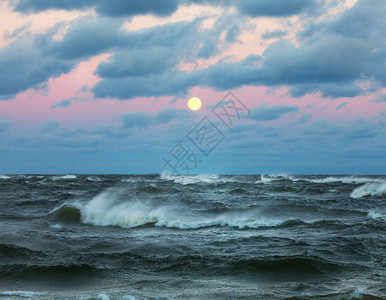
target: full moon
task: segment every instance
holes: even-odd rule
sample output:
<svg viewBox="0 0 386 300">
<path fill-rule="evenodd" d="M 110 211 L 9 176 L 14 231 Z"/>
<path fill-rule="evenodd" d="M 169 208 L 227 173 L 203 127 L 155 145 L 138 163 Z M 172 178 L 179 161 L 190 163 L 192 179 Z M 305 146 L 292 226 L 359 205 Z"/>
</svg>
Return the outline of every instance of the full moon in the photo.
<svg viewBox="0 0 386 300">
<path fill-rule="evenodd" d="M 188 102 L 188 106 L 191 110 L 195 111 L 201 108 L 201 101 L 200 99 L 196 97 L 192 97 Z"/>
</svg>

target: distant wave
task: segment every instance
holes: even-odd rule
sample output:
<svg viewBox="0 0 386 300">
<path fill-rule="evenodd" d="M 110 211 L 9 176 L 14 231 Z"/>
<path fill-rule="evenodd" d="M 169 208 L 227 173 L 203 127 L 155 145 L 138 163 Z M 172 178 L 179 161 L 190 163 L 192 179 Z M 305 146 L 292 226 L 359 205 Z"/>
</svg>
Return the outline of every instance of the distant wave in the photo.
<svg viewBox="0 0 386 300">
<path fill-rule="evenodd" d="M 279 174 L 275 174 L 267 175 L 261 174 L 260 177 L 255 183 L 260 183 L 267 184 L 273 181 L 288 180 L 290 180 L 290 175 L 286 173 L 281 173 Z"/>
<path fill-rule="evenodd" d="M 341 300 L 339 299 L 356 300 L 360 299 L 377 300 L 382 300 L 382 298 L 365 292 L 365 290 L 357 287 L 354 291 L 348 292 L 341 292 L 337 293 L 320 295 L 310 296 L 299 296 L 291 299 L 305 300 L 312 299 L 318 300 L 322 299 Z"/>
<path fill-rule="evenodd" d="M 371 196 L 381 196 L 386 195 L 386 182 L 382 182 L 384 183 L 367 183 L 353 190 L 353 191 L 350 196 L 353 198 L 359 198 Z"/>
<path fill-rule="evenodd" d="M 350 184 L 353 183 L 360 183 L 379 182 L 385 182 L 379 179 L 375 178 L 357 177 L 351 176 L 349 177 L 328 177 L 320 179 L 302 179 L 302 180 L 314 183 L 331 183 L 338 182 Z"/>
<path fill-rule="evenodd" d="M 102 181 L 101 178 L 97 177 L 87 177 L 88 182 L 89 181 L 98 182 Z"/>
<path fill-rule="evenodd" d="M 32 298 L 39 297 L 43 295 L 45 295 L 45 293 L 41 292 L 23 291 L 6 291 L 4 292 L 0 292 L 0 296 L 5 296 L 9 297 L 10 296 L 14 296 L 26 298 Z M 9 299 L 11 298 L 7 298 L 5 299 Z"/>
<path fill-rule="evenodd" d="M 0 179 L 4 180 L 9 179 L 12 177 L 5 175 L 0 175 Z"/>
<path fill-rule="evenodd" d="M 51 177 L 51 180 L 55 181 L 58 180 L 72 180 L 77 178 L 77 176 L 75 175 L 66 175 L 62 176 L 55 176 Z"/>
<path fill-rule="evenodd" d="M 224 182 L 220 179 L 219 175 L 211 175 L 207 174 L 195 175 L 188 176 L 190 175 L 170 175 L 165 173 L 161 173 L 160 179 L 170 181 L 184 185 L 200 183 L 213 183 Z"/>
<path fill-rule="evenodd" d="M 385 180 L 377 178 L 366 177 L 346 176 L 330 176 L 323 178 L 311 178 L 299 177 L 285 173 L 280 174 L 262 175 L 260 177 L 256 182 L 257 183 L 269 184 L 269 183 L 277 181 L 281 181 L 286 180 L 294 182 L 299 182 L 320 183 L 343 183 L 348 184 L 371 183 L 385 183 Z"/>
</svg>

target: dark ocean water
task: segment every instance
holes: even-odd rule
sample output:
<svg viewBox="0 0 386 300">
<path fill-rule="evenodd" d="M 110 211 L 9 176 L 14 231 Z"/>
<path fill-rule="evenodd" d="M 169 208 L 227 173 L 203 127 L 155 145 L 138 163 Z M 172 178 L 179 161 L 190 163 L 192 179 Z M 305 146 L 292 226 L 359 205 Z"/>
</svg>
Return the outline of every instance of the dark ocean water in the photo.
<svg viewBox="0 0 386 300">
<path fill-rule="evenodd" d="M 56 176 L 0 175 L 0 299 L 254 299 L 386 299 L 386 176 L 291 176 L 287 175 L 223 176 L 210 175 L 186 176 L 94 176 L 78 175 Z"/>
</svg>

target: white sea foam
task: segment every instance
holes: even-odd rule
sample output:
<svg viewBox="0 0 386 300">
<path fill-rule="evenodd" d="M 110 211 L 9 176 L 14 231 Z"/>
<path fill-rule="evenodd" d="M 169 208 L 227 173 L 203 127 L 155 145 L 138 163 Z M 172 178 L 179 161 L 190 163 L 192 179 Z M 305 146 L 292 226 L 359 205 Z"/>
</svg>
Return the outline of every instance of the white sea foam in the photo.
<svg viewBox="0 0 386 300">
<path fill-rule="evenodd" d="M 386 221 L 386 214 L 384 214 L 377 212 L 373 211 L 369 211 L 368 213 L 368 217 L 372 218 L 373 219 L 381 219 L 385 221 Z"/>
<path fill-rule="evenodd" d="M 49 226 L 52 228 L 55 229 L 61 229 L 63 226 L 59 224 L 54 224 Z"/>
<path fill-rule="evenodd" d="M 102 293 L 100 294 L 99 294 L 97 299 L 100 300 L 110 300 L 109 296 L 103 293 Z"/>
<path fill-rule="evenodd" d="M 78 177 L 75 175 L 66 175 L 62 176 L 55 176 L 51 177 L 51 180 L 55 181 L 58 180 L 70 180 L 75 179 Z"/>
<path fill-rule="evenodd" d="M 229 178 L 224 180 L 226 181 L 224 181 L 217 175 L 206 174 L 194 175 L 170 175 L 166 173 L 162 173 L 160 177 L 160 179 L 171 181 L 184 185 L 199 183 L 213 183 L 229 181 L 231 179 Z"/>
<path fill-rule="evenodd" d="M 162 212 L 157 209 L 151 210 L 141 203 L 128 201 L 126 202 L 119 202 L 111 191 L 106 191 L 93 198 L 91 201 L 81 208 L 81 219 L 83 223 L 103 226 L 114 225 L 124 227 L 135 227 L 150 223 L 155 223 L 162 216 Z"/>
<path fill-rule="evenodd" d="M 4 180 L 9 179 L 12 177 L 5 175 L 0 175 L 0 179 Z"/>
<path fill-rule="evenodd" d="M 332 176 L 324 178 L 316 179 L 302 179 L 302 180 L 314 183 L 329 183 L 340 182 L 349 184 L 352 183 L 361 183 L 380 182 L 384 182 L 383 180 L 375 178 L 357 177 L 353 176 L 345 177 L 330 177 Z"/>
<path fill-rule="evenodd" d="M 349 295 L 349 299 L 361 299 L 365 293 L 365 292 L 362 288 L 358 288 L 358 287 Z"/>
<path fill-rule="evenodd" d="M 386 182 L 380 182 L 376 183 L 365 183 L 367 184 L 361 186 L 354 189 L 350 196 L 353 198 L 360 198 L 370 196 L 381 196 L 386 195 Z"/>
<path fill-rule="evenodd" d="M 15 296 L 29 298 L 35 298 L 43 295 L 46 294 L 41 292 L 23 291 L 6 291 L 4 292 L 0 292 L 0 295 L 9 296 Z"/>
<path fill-rule="evenodd" d="M 90 181 L 96 182 L 100 182 L 102 180 L 98 177 L 87 177 L 87 180 Z"/>
<path fill-rule="evenodd" d="M 195 229 L 208 227 L 215 226 L 227 226 L 241 229 L 250 228 L 258 228 L 263 227 L 276 226 L 286 222 L 284 221 L 270 219 L 258 218 L 257 219 L 251 218 L 245 218 L 241 216 L 237 217 L 233 217 L 223 215 L 213 219 L 204 220 L 200 221 L 186 221 L 180 220 L 160 219 L 154 226 L 165 227 L 183 229 Z"/>
<path fill-rule="evenodd" d="M 176 205 L 165 205 L 157 207 L 151 207 L 136 201 L 118 199 L 119 191 L 109 189 L 95 197 L 85 205 L 78 203 L 72 205 L 80 210 L 81 214 L 81 221 L 86 224 L 101 226 L 110 226 L 108 225 L 130 228 L 151 224 L 155 226 L 183 229 L 194 229 L 212 226 L 227 226 L 239 228 L 255 228 L 271 226 L 276 226 L 289 220 L 264 218 L 257 211 L 239 212 L 229 212 L 218 215 L 210 216 L 203 216 L 187 210 L 183 207 Z"/>
<path fill-rule="evenodd" d="M 361 183 L 385 183 L 385 179 L 365 177 L 347 176 L 330 176 L 322 178 L 307 178 L 297 177 L 293 175 L 290 175 L 286 173 L 279 173 L 281 174 L 261 175 L 260 179 L 255 182 L 260 183 L 268 184 L 271 182 L 284 179 L 294 181 L 292 182 L 304 181 L 312 183 L 339 183 L 337 182 L 350 184 Z"/>
<path fill-rule="evenodd" d="M 260 177 L 261 178 L 254 183 L 260 183 L 267 184 L 273 181 L 281 180 L 286 179 L 290 179 L 290 175 L 286 173 L 280 173 L 278 174 L 265 175 L 261 174 Z"/>
<path fill-rule="evenodd" d="M 132 182 L 145 181 L 145 178 L 143 177 L 137 176 L 139 177 L 132 177 L 120 180 L 122 181 L 120 182 Z"/>
</svg>

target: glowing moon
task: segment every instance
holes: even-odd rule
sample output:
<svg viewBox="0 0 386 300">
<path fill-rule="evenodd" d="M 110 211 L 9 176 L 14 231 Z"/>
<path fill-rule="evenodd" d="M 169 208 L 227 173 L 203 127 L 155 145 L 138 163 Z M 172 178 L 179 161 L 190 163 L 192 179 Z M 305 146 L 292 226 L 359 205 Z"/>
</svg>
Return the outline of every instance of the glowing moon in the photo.
<svg viewBox="0 0 386 300">
<path fill-rule="evenodd" d="M 195 111 L 201 108 L 201 101 L 200 99 L 196 97 L 192 97 L 188 102 L 188 106 L 191 110 Z"/>
</svg>

